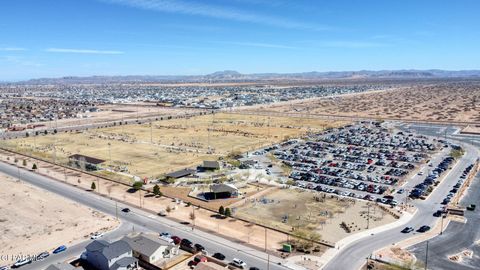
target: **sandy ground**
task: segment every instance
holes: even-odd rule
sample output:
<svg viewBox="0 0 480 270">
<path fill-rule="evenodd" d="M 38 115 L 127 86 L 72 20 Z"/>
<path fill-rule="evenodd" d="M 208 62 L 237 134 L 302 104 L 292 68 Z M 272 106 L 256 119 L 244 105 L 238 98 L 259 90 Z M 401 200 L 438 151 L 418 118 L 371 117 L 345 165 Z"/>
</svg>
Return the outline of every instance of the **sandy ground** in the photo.
<svg viewBox="0 0 480 270">
<path fill-rule="evenodd" d="M 266 106 L 263 109 L 281 112 L 306 113 L 317 114 L 352 116 L 375 118 L 388 118 L 412 120 L 423 120 L 469 122 L 480 122 L 480 82 L 461 82 L 441 83 L 426 85 L 419 85 L 381 92 L 369 93 L 364 93 L 313 100 L 285 105 L 285 104 Z"/>
<path fill-rule="evenodd" d="M 0 181 L 5 188 L 0 189 L 0 228 L 1 232 L 0 239 L 0 253 L 3 259 L 2 264 L 14 262 L 17 255 L 34 256 L 44 251 L 51 251 L 61 245 L 69 246 L 76 242 L 89 238 L 89 234 L 98 231 L 109 231 L 118 225 L 118 221 L 111 217 L 78 204 L 57 195 L 48 192 L 5 175 L 0 174 Z"/>
<path fill-rule="evenodd" d="M 106 122 L 128 120 L 149 117 L 157 117 L 179 115 L 193 112 L 197 112 L 200 110 L 154 106 L 156 105 L 151 103 L 149 104 L 139 104 L 140 106 L 133 104 L 116 104 L 102 105 L 98 106 L 99 110 L 98 112 L 92 112 L 84 115 L 86 118 L 76 118 L 62 119 L 55 121 L 38 122 L 39 125 L 45 125 L 45 127 L 40 127 L 34 130 L 42 130 L 45 128 L 53 129 L 57 127 L 63 127 L 85 125 L 96 123 L 102 123 Z"/>
<path fill-rule="evenodd" d="M 328 195 L 324 197 L 312 192 L 288 189 L 275 189 L 270 192 L 255 200 L 247 199 L 243 205 L 237 209 L 236 215 L 246 219 L 253 220 L 259 223 L 274 227 L 284 231 L 292 231 L 295 229 L 305 229 L 315 231 L 321 235 L 323 240 L 334 243 L 341 239 L 350 235 L 367 229 L 367 222 L 370 229 L 379 226 L 395 221 L 395 218 L 382 210 L 374 204 L 368 207 L 366 202 L 349 199 L 340 199 L 335 196 Z M 344 221 L 351 230 L 350 234 L 339 225 Z M 289 216 L 285 223 L 282 221 L 284 216 Z M 367 212 L 371 215 L 368 223 L 367 221 Z"/>
<path fill-rule="evenodd" d="M 53 160 L 55 152 L 57 162 L 68 164 L 67 157 L 73 154 L 82 154 L 105 160 L 104 166 L 109 166 L 118 171 L 121 168 L 125 168 L 129 174 L 145 177 L 154 178 L 171 171 L 199 165 L 204 160 L 214 160 L 233 151 L 246 152 L 292 137 L 297 137 L 310 130 L 321 130 L 328 127 L 341 125 L 341 122 L 328 122 L 323 120 L 313 119 L 299 120 L 295 118 L 283 117 L 265 117 L 249 115 L 217 114 L 182 119 L 167 120 L 155 122 L 150 126 L 150 124 L 119 126 L 108 128 L 90 130 L 78 133 L 59 133 L 54 135 L 40 136 L 11 140 L 3 142 L 6 147 L 45 159 Z"/>
<path fill-rule="evenodd" d="M 480 135 L 480 125 L 470 125 L 466 127 L 461 130 L 461 133 L 471 134 Z"/>
</svg>

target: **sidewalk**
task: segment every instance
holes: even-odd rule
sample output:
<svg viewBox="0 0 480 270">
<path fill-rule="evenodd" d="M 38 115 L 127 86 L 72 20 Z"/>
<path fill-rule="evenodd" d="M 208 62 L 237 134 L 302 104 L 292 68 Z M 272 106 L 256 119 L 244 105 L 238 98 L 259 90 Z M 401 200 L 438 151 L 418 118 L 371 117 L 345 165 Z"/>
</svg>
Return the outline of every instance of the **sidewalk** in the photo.
<svg viewBox="0 0 480 270">
<path fill-rule="evenodd" d="M 320 270 L 343 249 L 347 247 L 352 243 L 371 235 L 379 233 L 390 230 L 394 228 L 399 227 L 407 223 L 412 219 L 415 214 L 417 210 L 416 209 L 414 213 L 403 212 L 405 213 L 396 221 L 392 223 L 358 233 L 344 238 L 336 243 L 336 248 L 334 249 L 332 248 L 326 251 L 318 260 L 321 265 Z"/>
</svg>

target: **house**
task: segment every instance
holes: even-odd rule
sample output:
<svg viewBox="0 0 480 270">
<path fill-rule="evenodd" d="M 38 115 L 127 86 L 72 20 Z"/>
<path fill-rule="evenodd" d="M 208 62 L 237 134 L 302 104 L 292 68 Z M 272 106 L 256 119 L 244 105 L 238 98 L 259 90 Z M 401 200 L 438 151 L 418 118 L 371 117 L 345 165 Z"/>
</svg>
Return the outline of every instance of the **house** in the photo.
<svg viewBox="0 0 480 270">
<path fill-rule="evenodd" d="M 171 258 L 178 255 L 178 248 L 166 241 L 157 238 L 151 235 L 141 233 L 136 235 L 124 237 L 122 240 L 128 243 L 131 248 L 133 252 L 133 256 L 144 262 L 151 264 L 155 264 L 166 259 Z"/>
<path fill-rule="evenodd" d="M 238 188 L 237 188 L 232 184 L 215 184 L 210 187 L 211 191 L 208 193 L 204 193 L 204 198 L 207 200 L 222 199 L 229 198 L 238 197 L 239 193 Z"/>
<path fill-rule="evenodd" d="M 130 270 L 137 269 L 137 260 L 133 256 L 132 248 L 130 246 L 126 241 L 121 240 L 111 243 L 104 240 L 96 240 L 86 246 L 86 252 L 82 255 L 82 259 L 86 260 L 88 264 L 95 268 L 99 270 Z"/>
<path fill-rule="evenodd" d="M 203 164 L 197 168 L 200 171 L 208 171 L 219 170 L 220 168 L 220 163 L 217 161 L 203 161 Z"/>
<path fill-rule="evenodd" d="M 169 173 L 165 175 L 167 178 L 171 178 L 178 179 L 187 176 L 193 175 L 196 171 L 197 170 L 189 169 L 183 169 L 181 170 Z"/>
<path fill-rule="evenodd" d="M 67 263 L 61 262 L 62 263 L 58 263 L 52 264 L 45 269 L 46 270 L 74 270 L 75 268 L 71 265 Z"/>
<path fill-rule="evenodd" d="M 68 157 L 71 165 L 74 165 L 81 168 L 85 168 L 87 170 L 96 170 L 100 169 L 100 164 L 104 163 L 106 161 L 99 159 L 79 154 L 75 154 Z"/>
</svg>

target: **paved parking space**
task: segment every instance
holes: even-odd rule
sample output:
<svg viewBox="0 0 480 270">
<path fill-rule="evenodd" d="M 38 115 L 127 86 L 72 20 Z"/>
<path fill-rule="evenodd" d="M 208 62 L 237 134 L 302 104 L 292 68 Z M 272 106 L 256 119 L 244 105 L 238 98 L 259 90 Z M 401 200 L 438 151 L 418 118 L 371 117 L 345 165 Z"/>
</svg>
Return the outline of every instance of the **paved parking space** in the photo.
<svg viewBox="0 0 480 270">
<path fill-rule="evenodd" d="M 387 203 L 395 205 L 405 197 L 402 193 L 387 195 L 391 192 L 406 184 L 409 179 L 419 183 L 427 174 L 428 168 L 424 168 L 429 163 L 436 166 L 447 152 L 441 143 L 435 139 L 405 131 L 394 131 L 383 127 L 380 123 L 364 122 L 341 128 L 333 129 L 317 134 L 309 134 L 306 138 L 291 140 L 275 146 L 257 151 L 254 159 L 261 161 L 267 153 L 271 153 L 285 164 L 292 167 L 291 179 L 295 180 L 298 186 L 319 191 Z M 415 174 L 420 167 L 422 172 L 420 176 Z"/>
</svg>

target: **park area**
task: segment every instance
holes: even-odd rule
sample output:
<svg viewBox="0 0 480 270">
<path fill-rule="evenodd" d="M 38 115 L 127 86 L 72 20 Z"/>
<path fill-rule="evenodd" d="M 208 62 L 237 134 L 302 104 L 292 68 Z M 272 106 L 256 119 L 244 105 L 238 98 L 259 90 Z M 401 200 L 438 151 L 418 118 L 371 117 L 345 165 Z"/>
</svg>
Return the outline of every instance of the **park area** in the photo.
<svg viewBox="0 0 480 270">
<path fill-rule="evenodd" d="M 118 225 L 118 221 L 106 215 L 49 192 L 5 175 L 0 174 L 0 182 L 5 188 L 0 189 L 0 240 L 0 253 L 6 261 L 1 263 L 10 263 L 16 260 L 15 256 L 26 255 L 32 256 L 44 251 L 51 251 L 61 245 L 71 246 L 73 244 L 90 238 L 89 234 L 100 231 L 105 232 L 111 230 Z"/>
<path fill-rule="evenodd" d="M 372 228 L 393 222 L 396 219 L 391 215 L 380 208 L 376 204 L 354 199 L 338 197 L 337 196 L 297 189 L 274 189 L 260 197 L 246 199 L 243 204 L 236 208 L 234 212 L 236 217 L 245 219 L 290 233 L 297 231 L 310 232 L 315 232 L 319 234 L 322 240 L 333 243 L 351 234 L 366 230 L 368 224 L 368 228 Z"/>
<path fill-rule="evenodd" d="M 119 180 L 130 181 L 132 175 L 141 177 L 156 178 L 166 173 L 184 168 L 197 166 L 204 160 L 215 160 L 233 153 L 241 153 L 254 150 L 293 137 L 300 137 L 308 131 L 318 131 L 330 127 L 340 126 L 345 122 L 334 122 L 316 119 L 308 119 L 300 120 L 296 118 L 282 117 L 272 117 L 249 115 L 220 113 L 187 118 L 156 121 L 149 123 L 126 125 L 117 125 L 112 127 L 44 135 L 32 136 L 24 138 L 5 141 L 4 146 L 15 151 L 64 164 L 68 164 L 68 157 L 75 154 L 84 155 L 106 161 L 101 166 L 108 169 L 101 172 L 102 176 L 115 177 Z"/>
</svg>

